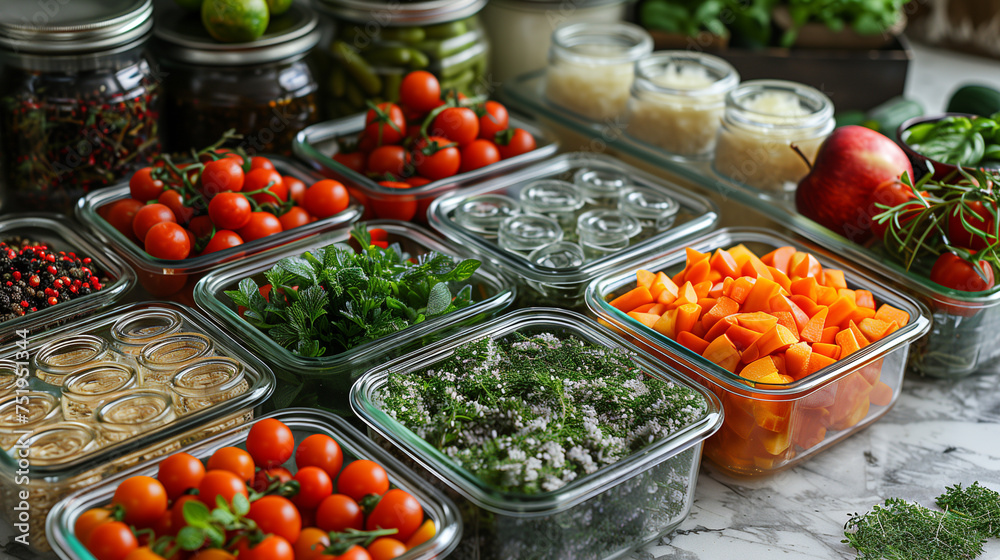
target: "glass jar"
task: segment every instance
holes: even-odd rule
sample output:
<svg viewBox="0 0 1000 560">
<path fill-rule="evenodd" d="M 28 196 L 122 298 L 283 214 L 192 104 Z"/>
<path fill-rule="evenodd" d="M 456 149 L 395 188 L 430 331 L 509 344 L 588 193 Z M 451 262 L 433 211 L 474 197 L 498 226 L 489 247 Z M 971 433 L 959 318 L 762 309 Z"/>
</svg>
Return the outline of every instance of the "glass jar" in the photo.
<svg viewBox="0 0 1000 560">
<path fill-rule="evenodd" d="M 148 389 L 135 389 L 120 393 L 112 400 L 102 405 L 95 411 L 94 420 L 97 424 L 102 443 L 113 443 L 125 440 L 144 432 L 158 428 L 175 420 L 176 415 L 169 395 Z"/>
<path fill-rule="evenodd" d="M 498 244 L 503 249 L 526 257 L 536 249 L 562 241 L 564 233 L 562 228 L 556 220 L 543 216 L 526 214 L 513 216 L 506 219 L 501 223 L 498 233 Z"/>
<path fill-rule="evenodd" d="M 182 325 L 182 320 L 178 312 L 167 309 L 159 309 L 155 310 L 142 310 L 124 315 L 116 321 L 111 330 L 111 334 L 116 348 L 125 355 L 137 358 L 145 345 L 161 336 L 178 331 Z"/>
<path fill-rule="evenodd" d="M 98 446 L 96 433 L 92 426 L 77 422 L 60 422 L 55 424 L 42 426 L 34 430 L 25 437 L 26 446 L 31 463 L 38 466 L 64 463 L 91 452 Z"/>
<path fill-rule="evenodd" d="M 785 195 L 793 193 L 798 183 L 810 170 L 804 158 L 813 161 L 822 142 L 835 126 L 833 102 L 825 95 L 812 87 L 792 82 L 777 80 L 757 80 L 746 82 L 728 94 L 722 125 L 719 131 L 713 168 L 719 174 L 759 190 Z M 792 148 L 793 143 L 801 154 Z"/>
<path fill-rule="evenodd" d="M 131 366 L 110 362 L 104 362 L 81 370 L 67 377 L 63 386 L 61 397 L 61 407 L 64 418 L 68 420 L 88 421 L 92 419 L 97 407 L 120 391 L 135 388 L 138 383 L 137 373 Z"/>
<path fill-rule="evenodd" d="M 467 198 L 459 204 L 454 213 L 454 219 L 456 223 L 469 230 L 490 237 L 496 237 L 501 223 L 509 217 L 520 213 L 520 207 L 517 201 L 505 195 L 486 194 Z"/>
<path fill-rule="evenodd" d="M 653 51 L 653 41 L 648 32 L 636 25 L 628 23 L 579 23 L 560 27 L 553 33 L 546 76 L 545 96 L 552 102 L 593 121 L 605 122 L 624 114 L 633 80 L 635 63 Z"/>
<path fill-rule="evenodd" d="M 594 165 L 579 168 L 573 175 L 574 183 L 580 190 L 588 206 L 617 209 L 623 189 L 630 184 L 628 175 L 620 169 L 610 165 Z"/>
<path fill-rule="evenodd" d="M 145 47 L 152 28 L 152 0 L 73 0 L 70 6 L 65 2 L 4 2 L 0 28 L 0 209 L 19 211 L 70 211 L 83 194 L 125 178 L 159 152 L 158 119 L 159 79 L 149 61 Z"/>
<path fill-rule="evenodd" d="M 632 185 L 622 190 L 619 206 L 623 214 L 636 219 L 642 228 L 642 232 L 638 240 L 645 239 L 670 228 L 675 221 L 680 209 L 680 204 L 664 192 L 646 186 Z"/>
<path fill-rule="evenodd" d="M 366 101 L 398 101 L 399 86 L 404 76 L 413 70 L 427 70 L 439 78 L 442 89 L 455 89 L 467 95 L 490 93 L 491 83 L 486 74 L 489 46 L 477 14 L 487 2 L 483 0 L 429 0 L 406 2 L 395 0 L 364 1 L 360 0 L 315 0 L 319 9 L 334 20 L 335 32 L 326 48 L 330 70 L 324 82 L 329 114 L 334 117 L 352 115 L 367 109 Z"/>
<path fill-rule="evenodd" d="M 60 410 L 57 398 L 49 392 L 26 391 L 10 395 L 0 400 L 0 449 L 9 449 L 17 443 L 19 437 L 24 431 L 31 430 L 59 419 Z"/>
<path fill-rule="evenodd" d="M 177 413 L 182 415 L 193 412 L 236 397 L 246 392 L 249 387 L 242 364 L 230 358 L 210 358 L 192 363 L 179 370 L 170 381 L 170 388 Z"/>
<path fill-rule="evenodd" d="M 167 151 L 188 151 L 192 148 L 202 148 L 218 140 L 227 130 L 233 129 L 244 138 L 230 142 L 230 146 L 242 146 L 249 154 L 274 153 L 290 155 L 294 137 L 303 128 L 320 121 L 315 63 L 308 53 L 318 44 L 321 34 L 317 14 L 297 1 L 287 12 L 272 18 L 265 34 L 256 41 L 241 43 L 220 43 L 207 34 L 198 13 L 170 6 L 157 14 L 154 43 L 164 68 L 163 141 Z"/>
<path fill-rule="evenodd" d="M 726 95 L 740 83 L 739 73 L 729 63 L 715 56 L 691 51 L 666 51 L 656 53 L 638 62 L 635 68 L 635 79 L 628 104 L 627 133 L 635 138 L 661 148 L 670 154 L 682 157 L 704 156 L 712 152 L 725 107 Z"/>
<path fill-rule="evenodd" d="M 211 339 L 201 334 L 195 333 L 177 333 L 172 335 L 160 338 L 146 345 L 142 350 L 138 359 L 138 363 L 142 369 L 142 384 L 145 386 L 169 384 L 171 378 L 179 367 L 193 360 L 211 355 L 213 351 L 213 344 Z"/>
<path fill-rule="evenodd" d="M 523 212 L 546 216 L 555 220 L 566 230 L 572 230 L 576 217 L 576 212 L 584 206 L 584 199 L 578 188 L 572 183 L 566 181 L 550 179 L 532 181 L 521 190 L 519 195 Z"/>
<path fill-rule="evenodd" d="M 584 256 L 586 260 L 595 260 L 614 253 L 629 246 L 642 231 L 642 227 L 637 220 L 617 210 L 603 209 L 597 209 L 584 212 L 577 220 L 577 232 Z"/>
<path fill-rule="evenodd" d="M 33 359 L 36 377 L 40 380 L 53 385 L 62 386 L 65 378 L 85 366 L 110 357 L 107 341 L 100 337 L 93 335 L 73 335 L 51 341 L 38 350 Z"/>
</svg>

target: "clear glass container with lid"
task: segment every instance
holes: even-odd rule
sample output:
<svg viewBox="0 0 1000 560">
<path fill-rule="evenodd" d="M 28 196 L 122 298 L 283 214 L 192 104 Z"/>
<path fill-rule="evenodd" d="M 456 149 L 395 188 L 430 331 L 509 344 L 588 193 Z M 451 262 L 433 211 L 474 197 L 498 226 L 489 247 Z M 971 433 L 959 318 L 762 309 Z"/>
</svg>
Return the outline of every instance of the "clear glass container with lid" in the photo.
<svg viewBox="0 0 1000 560">
<path fill-rule="evenodd" d="M 319 96 L 316 64 L 310 54 L 322 35 L 318 15 L 304 3 L 295 2 L 287 12 L 272 18 L 264 35 L 255 41 L 240 43 L 222 43 L 213 39 L 204 28 L 199 13 L 185 11 L 171 2 L 158 9 L 153 41 L 164 69 L 163 142 L 167 151 L 186 151 L 213 143 L 229 128 L 244 136 L 238 143 L 251 154 L 276 153 L 290 156 L 294 137 L 301 129 L 320 121 Z"/>
<path fill-rule="evenodd" d="M 624 114 L 633 80 L 635 63 L 653 51 L 653 42 L 649 33 L 637 25 L 628 23 L 578 23 L 559 27 L 553 34 L 545 83 L 545 96 L 549 101 L 588 119 L 601 122 L 612 120 Z"/>
<path fill-rule="evenodd" d="M 740 76 L 733 66 L 716 56 L 692 51 L 664 51 L 654 53 L 637 63 L 629 102 L 626 133 L 633 137 L 680 157 L 705 157 L 713 151 L 725 107 L 726 95 L 740 83 Z"/>
<path fill-rule="evenodd" d="M 159 78 L 147 57 L 146 44 L 152 28 L 152 0 L 74 0 L 70 2 L 3 2 L 0 24 L 0 204 L 4 211 L 69 211 L 82 195 L 126 177 L 159 151 L 158 118 Z"/>
<path fill-rule="evenodd" d="M 397 0 L 315 0 L 316 7 L 334 21 L 335 31 L 325 49 L 328 55 L 329 68 L 324 83 L 329 115 L 335 117 L 347 116 L 367 110 L 366 102 L 397 101 L 402 77 L 414 70 L 428 70 L 440 80 L 442 89 L 455 89 L 467 95 L 483 93 L 491 86 L 486 74 L 489 49 L 486 35 L 481 26 L 478 14 L 487 0 L 424 0 L 401 2 Z"/>
<path fill-rule="evenodd" d="M 752 80 L 744 83 L 728 94 L 722 125 L 719 130 L 713 167 L 721 175 L 756 189 L 771 193 L 793 193 L 798 183 L 810 170 L 805 160 L 813 161 L 822 142 L 835 126 L 833 103 L 826 95 L 814 88 L 793 82 L 778 80 Z"/>
</svg>

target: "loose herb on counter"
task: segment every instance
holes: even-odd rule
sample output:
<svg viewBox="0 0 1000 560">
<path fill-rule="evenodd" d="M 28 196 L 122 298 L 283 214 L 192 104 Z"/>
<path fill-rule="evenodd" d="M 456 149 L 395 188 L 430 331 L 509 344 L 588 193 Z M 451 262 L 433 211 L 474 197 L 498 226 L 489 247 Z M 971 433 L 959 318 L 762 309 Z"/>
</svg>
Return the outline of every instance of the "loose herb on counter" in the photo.
<svg viewBox="0 0 1000 560">
<path fill-rule="evenodd" d="M 527 337 L 517 334 L 513 340 L 485 338 L 457 348 L 451 358 L 417 372 L 391 373 L 380 395 L 384 411 L 497 490 L 530 494 L 554 491 L 577 478 L 592 473 L 688 425 L 705 414 L 706 404 L 697 392 L 671 382 L 647 377 L 624 350 L 607 348 L 572 337 L 560 338 L 548 332 Z"/>
<path fill-rule="evenodd" d="M 243 316 L 252 325 L 262 330 L 277 343 L 300 356 L 313 357 L 337 354 L 424 321 L 472 305 L 472 286 L 464 285 L 454 296 L 449 283 L 462 282 L 472 277 L 480 265 L 479 261 L 468 259 L 458 262 L 450 256 L 432 251 L 411 260 L 397 243 L 384 248 L 373 242 L 369 231 L 359 224 L 350 234 L 362 249 L 358 252 L 346 244 L 333 244 L 316 252 L 283 259 L 263 274 L 268 283 L 261 288 L 251 277 L 240 281 L 239 289 L 225 292 L 235 304 L 246 308 Z"/>
</svg>

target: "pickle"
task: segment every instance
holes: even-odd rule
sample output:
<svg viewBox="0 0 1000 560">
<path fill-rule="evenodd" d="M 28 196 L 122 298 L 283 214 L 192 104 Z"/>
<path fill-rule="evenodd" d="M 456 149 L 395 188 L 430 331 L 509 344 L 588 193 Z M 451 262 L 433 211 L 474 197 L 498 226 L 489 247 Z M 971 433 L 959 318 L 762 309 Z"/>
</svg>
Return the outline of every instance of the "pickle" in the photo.
<svg viewBox="0 0 1000 560">
<path fill-rule="evenodd" d="M 442 67 L 440 73 L 440 79 L 444 80 L 448 80 L 474 67 L 484 61 L 486 57 L 486 52 L 484 51 L 467 58 L 450 64 L 448 60 L 442 61 Z"/>
<path fill-rule="evenodd" d="M 381 47 L 374 48 L 364 53 L 364 57 L 370 64 L 375 65 L 404 66 L 411 64 L 413 49 L 405 47 Z"/>
<path fill-rule="evenodd" d="M 345 43 L 341 41 L 334 41 L 331 48 L 333 56 L 346 67 L 346 69 L 364 91 L 370 95 L 376 95 L 382 90 L 382 85 L 381 80 L 372 68 L 361 56 Z"/>
<path fill-rule="evenodd" d="M 345 86 L 346 78 L 344 68 L 338 65 L 334 65 L 330 70 L 329 79 L 330 91 L 333 96 L 339 98 L 345 96 Z"/>
<path fill-rule="evenodd" d="M 366 98 L 360 87 L 352 80 L 346 80 L 346 99 L 351 106 L 355 109 L 355 111 L 365 107 L 365 100 Z"/>
<path fill-rule="evenodd" d="M 465 20 L 460 20 L 451 22 L 428 26 L 424 28 L 426 37 L 430 39 L 445 39 L 459 36 L 467 32 L 468 29 Z"/>
<path fill-rule="evenodd" d="M 476 78 L 476 73 L 470 68 L 449 79 L 440 81 L 441 90 L 452 89 L 457 89 L 466 93 L 469 90 L 471 85 Z"/>
<path fill-rule="evenodd" d="M 382 97 L 385 101 L 398 102 L 400 88 L 403 78 L 403 73 L 388 73 L 383 76 L 383 86 Z"/>
<path fill-rule="evenodd" d="M 430 62 L 427 56 L 422 52 L 416 49 L 410 48 L 409 50 L 411 54 L 410 67 L 417 69 L 426 68 Z"/>
<path fill-rule="evenodd" d="M 426 36 L 425 30 L 420 27 L 404 27 L 392 28 L 386 27 L 381 30 L 380 35 L 380 39 L 388 41 L 398 41 L 408 43 L 417 43 L 423 41 Z"/>
</svg>

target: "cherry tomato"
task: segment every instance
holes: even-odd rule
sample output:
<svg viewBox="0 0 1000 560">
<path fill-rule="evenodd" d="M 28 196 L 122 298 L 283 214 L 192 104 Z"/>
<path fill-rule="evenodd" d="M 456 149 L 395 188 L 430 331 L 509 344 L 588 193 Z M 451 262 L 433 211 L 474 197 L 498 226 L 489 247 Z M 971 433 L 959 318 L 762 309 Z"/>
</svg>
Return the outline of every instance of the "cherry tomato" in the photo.
<svg viewBox="0 0 1000 560">
<path fill-rule="evenodd" d="M 348 496 L 341 494 L 332 494 L 322 501 L 316 511 L 315 520 L 316 526 L 325 531 L 335 531 L 340 532 L 350 528 L 361 530 L 364 525 L 364 513 L 357 501 Z"/>
<path fill-rule="evenodd" d="M 339 152 L 333 155 L 332 159 L 337 162 L 354 171 L 360 173 L 364 173 L 367 157 L 365 153 L 359 150 L 349 152 Z"/>
<path fill-rule="evenodd" d="M 81 543 L 87 543 L 91 532 L 97 527 L 102 524 L 112 521 L 111 510 L 104 508 L 94 508 L 86 511 L 78 517 L 74 524 L 74 534 Z"/>
<path fill-rule="evenodd" d="M 444 137 L 455 142 L 460 146 L 465 146 L 477 138 L 480 126 L 478 117 L 472 109 L 465 107 L 448 107 L 439 113 L 434 119 L 430 128 L 432 135 Z"/>
<path fill-rule="evenodd" d="M 237 192 L 242 191 L 245 177 L 241 161 L 235 158 L 226 157 L 206 164 L 200 176 L 201 188 L 204 195 L 211 198 L 222 192 Z"/>
<path fill-rule="evenodd" d="M 208 254 L 227 249 L 243 244 L 244 240 L 236 233 L 230 230 L 223 229 L 216 232 L 202 251 L 201 255 Z"/>
<path fill-rule="evenodd" d="M 133 174 L 129 181 L 129 189 L 131 197 L 142 202 L 146 202 L 150 200 L 157 199 L 164 191 L 165 185 L 162 180 L 156 179 L 152 176 L 154 169 L 153 167 L 144 167 Z"/>
<path fill-rule="evenodd" d="M 183 227 L 173 222 L 161 222 L 151 227 L 145 237 L 144 247 L 146 252 L 154 258 L 169 260 L 181 260 L 188 257 L 192 248 L 192 239 Z"/>
<path fill-rule="evenodd" d="M 185 198 L 179 191 L 168 189 L 163 192 L 157 199 L 158 202 L 165 205 L 172 211 L 179 224 L 187 225 L 195 215 L 195 208 L 185 205 Z"/>
<path fill-rule="evenodd" d="M 376 217 L 384 219 L 392 219 L 404 221 L 410 221 L 416 216 L 418 204 L 414 197 L 402 195 L 395 196 L 389 195 L 375 195 L 370 197 L 368 205 Z M 407 189 L 411 188 L 409 184 L 401 182 L 387 181 L 382 181 L 377 184 L 385 187 L 397 189 Z M 384 196 L 384 198 L 375 198 L 378 196 Z"/>
<path fill-rule="evenodd" d="M 295 453 L 295 465 L 300 469 L 307 467 L 318 467 L 325 471 L 332 480 L 339 475 L 343 461 L 343 454 L 339 445 L 332 437 L 322 434 L 314 434 L 305 438 L 299 445 Z"/>
<path fill-rule="evenodd" d="M 952 245 L 979 251 L 996 242 L 996 220 L 986 204 L 978 201 L 967 202 L 969 208 L 964 210 L 962 215 L 958 215 L 959 207 L 954 208 L 949 215 L 948 228 L 948 237 Z M 963 223 L 962 216 L 964 216 L 965 222 L 972 227 L 987 235 L 987 240 L 973 233 L 966 229 Z M 995 206 L 992 211 L 997 212 L 998 210 Z"/>
<path fill-rule="evenodd" d="M 502 159 L 506 159 L 532 151 L 536 148 L 536 144 L 535 140 L 531 134 L 520 127 L 499 132 L 494 139 L 498 150 Z"/>
<path fill-rule="evenodd" d="M 401 146 L 391 145 L 377 147 L 369 154 L 367 162 L 367 172 L 379 176 L 390 175 L 394 177 L 402 177 L 409 174 L 410 156 L 406 149 Z"/>
<path fill-rule="evenodd" d="M 134 549 L 138 548 L 138 541 L 129 526 L 122 522 L 113 521 L 99 525 L 93 530 L 85 546 L 94 556 L 98 560 L 124 560 Z"/>
<path fill-rule="evenodd" d="M 155 225 L 162 222 L 169 222 L 176 223 L 176 219 L 172 211 L 166 205 L 155 203 L 146 205 L 138 210 L 135 215 L 132 224 L 133 231 L 139 241 L 144 242 L 146 234 Z"/>
<path fill-rule="evenodd" d="M 295 445 L 294 438 L 291 430 L 279 420 L 268 418 L 256 422 L 249 431 L 246 443 L 246 447 L 255 464 L 263 468 L 279 467 L 292 457 Z"/>
<path fill-rule="evenodd" d="M 275 170 L 275 166 L 271 160 L 265 157 L 261 156 L 252 156 L 251 159 L 251 171 L 261 169 Z M 244 190 L 253 190 L 248 188 L 247 188 Z"/>
<path fill-rule="evenodd" d="M 312 222 L 313 218 L 306 210 L 298 206 L 294 206 L 282 215 L 278 217 L 284 231 L 303 226 Z"/>
<path fill-rule="evenodd" d="M 426 113 L 441 105 L 441 89 L 437 78 L 430 72 L 419 70 L 410 73 L 402 80 L 399 93 L 401 103 L 414 110 L 421 113 Z"/>
<path fill-rule="evenodd" d="M 375 109 L 369 109 L 366 115 L 365 127 L 362 133 L 365 137 L 373 138 L 376 146 L 381 146 L 398 143 L 402 138 L 406 127 L 406 120 L 400 107 L 393 103 L 384 102 L 377 105 Z"/>
<path fill-rule="evenodd" d="M 172 534 L 176 534 L 183 528 L 188 525 L 183 513 L 183 507 L 186 502 L 199 500 L 199 496 L 186 494 L 179 497 L 173 504 L 170 510 Z M 211 507 L 214 508 L 215 504 L 213 503 Z"/>
<path fill-rule="evenodd" d="M 207 215 L 194 217 L 188 225 L 189 229 L 199 238 L 207 237 L 213 233 L 214 225 L 211 220 Z"/>
<path fill-rule="evenodd" d="M 404 182 L 412 187 L 419 187 L 432 182 L 430 179 L 417 175 L 407 178 L 406 178 Z"/>
<path fill-rule="evenodd" d="M 329 536 L 327 532 L 315 527 L 303 528 L 298 539 L 294 544 L 294 548 L 295 560 L 317 560 L 324 556 L 322 551 L 330 544 Z"/>
<path fill-rule="evenodd" d="M 337 480 L 337 491 L 359 501 L 369 494 L 383 495 L 389 488 L 389 480 L 385 469 L 373 461 L 361 459 L 353 462 L 344 467 Z"/>
<path fill-rule="evenodd" d="M 354 545 L 343 554 L 338 556 L 330 556 L 330 555 L 319 557 L 323 560 L 372 560 L 371 557 L 367 551 L 359 545 Z"/>
<path fill-rule="evenodd" d="M 331 478 L 322 468 L 310 466 L 302 468 L 294 475 L 294 479 L 299 482 L 299 494 L 294 497 L 293 501 L 297 507 L 307 509 L 317 508 L 324 499 L 332 494 L 333 490 L 333 484 Z"/>
<path fill-rule="evenodd" d="M 249 222 L 252 211 L 251 204 L 243 194 L 231 192 L 225 192 L 217 195 L 210 202 L 208 208 L 208 214 L 215 226 L 221 229 L 236 230 L 243 227 Z"/>
<path fill-rule="evenodd" d="M 197 488 L 206 470 L 200 460 L 187 453 L 180 452 L 172 455 L 165 459 L 159 464 L 157 478 L 163 486 L 170 500 L 175 500 L 190 489 Z"/>
<path fill-rule="evenodd" d="M 316 182 L 307 190 L 303 199 L 302 205 L 309 214 L 320 219 L 332 216 L 346 209 L 349 203 L 349 194 L 343 184 L 335 180 L 327 179 Z"/>
<path fill-rule="evenodd" d="M 461 148 L 461 162 L 459 171 L 463 173 L 484 167 L 500 161 L 500 154 L 495 144 L 488 140 L 478 139 Z"/>
<path fill-rule="evenodd" d="M 254 170 L 247 174 L 244 184 L 244 192 L 251 192 L 267 188 L 267 192 L 262 192 L 250 196 L 259 204 L 273 204 L 278 205 L 287 200 L 288 194 L 288 189 L 283 183 L 281 175 L 275 170 L 262 168 Z"/>
<path fill-rule="evenodd" d="M 368 230 L 371 241 L 388 241 L 388 232 L 381 228 L 372 228 Z"/>
<path fill-rule="evenodd" d="M 460 167 L 460 153 L 455 143 L 445 138 L 437 136 L 431 136 L 418 142 L 414 145 L 413 162 L 419 174 L 432 180 L 438 180 L 453 176 L 457 173 Z"/>
<path fill-rule="evenodd" d="M 252 484 L 252 488 L 259 493 L 264 493 L 270 486 L 276 482 L 284 483 L 293 480 L 293 476 L 287 469 L 280 467 L 271 467 L 273 468 L 260 469 L 256 471 Z M 242 316 L 242 311 L 237 312 Z"/>
<path fill-rule="evenodd" d="M 255 463 L 251 455 L 246 451 L 242 449 L 234 447 L 222 447 L 214 452 L 207 462 L 207 470 L 221 470 L 230 472 L 236 474 L 241 480 L 249 482 L 253 479 L 255 471 Z"/>
<path fill-rule="evenodd" d="M 298 539 L 301 528 L 301 519 L 299 513 L 294 504 L 285 497 L 273 495 L 268 495 L 254 501 L 251 505 L 247 518 L 254 520 L 260 529 L 265 533 L 275 534 L 290 542 L 294 542 Z"/>
<path fill-rule="evenodd" d="M 392 560 L 404 554 L 407 550 L 405 544 L 394 538 L 386 537 L 381 537 L 372 542 L 367 548 L 367 551 L 373 560 Z"/>
<path fill-rule="evenodd" d="M 873 218 L 886 210 L 875 205 L 880 204 L 890 207 L 894 207 L 917 199 L 911 188 L 897 179 L 892 179 L 884 182 L 877 186 L 872 193 L 869 208 L 869 215 L 872 220 L 871 228 L 872 232 L 877 239 L 883 239 L 888 227 L 888 221 L 884 224 L 880 224 Z"/>
<path fill-rule="evenodd" d="M 953 253 L 947 251 L 939 257 L 933 266 L 929 276 L 930 280 L 946 287 L 961 291 L 972 292 L 984 291 L 992 288 L 995 284 L 992 266 L 987 261 L 979 260 L 977 266 L 982 273 L 983 278 L 978 274 L 972 264 Z"/>
<path fill-rule="evenodd" d="M 300 205 L 302 204 L 302 200 L 307 188 L 304 182 L 297 178 L 290 176 L 282 176 L 282 183 L 288 188 L 288 200 L 292 200 L 295 204 Z"/>
<path fill-rule="evenodd" d="M 127 479 L 118 486 L 112 499 L 112 505 L 121 505 L 125 511 L 124 522 L 139 527 L 148 527 L 157 521 L 167 509 L 168 499 L 167 493 L 162 484 L 154 478 L 146 476 L 135 476 Z"/>
<path fill-rule="evenodd" d="M 245 242 L 249 242 L 281 232 L 283 229 L 280 220 L 271 213 L 261 211 L 259 212 L 252 212 L 249 221 L 241 228 L 237 232 Z"/>
<path fill-rule="evenodd" d="M 236 560 L 235 556 L 227 551 L 215 548 L 216 549 L 204 549 L 191 556 L 189 560 Z"/>
<path fill-rule="evenodd" d="M 496 101 L 488 100 L 477 108 L 476 112 L 479 120 L 479 138 L 493 141 L 498 132 L 505 130 L 509 127 L 509 115 L 504 105 Z"/>
<path fill-rule="evenodd" d="M 143 546 L 133 550 L 126 556 L 125 560 L 165 560 L 164 557 L 154 552 L 147 546 Z"/>
<path fill-rule="evenodd" d="M 221 496 L 227 503 L 231 503 L 233 498 L 237 494 L 241 494 L 248 498 L 246 483 L 237 474 L 224 470 L 208 470 L 198 487 L 199 493 L 197 497 L 211 509 L 216 508 L 216 497 Z"/>
<path fill-rule="evenodd" d="M 105 218 L 110 225 L 130 239 L 134 241 L 138 241 L 137 237 L 132 226 L 135 214 L 146 205 L 143 202 L 129 198 L 116 201 L 110 205 Z"/>
<path fill-rule="evenodd" d="M 241 560 L 295 560 L 293 548 L 286 539 L 276 535 L 268 535 L 258 544 L 252 548 L 248 547 L 245 539 L 240 541 L 238 558 Z"/>
<path fill-rule="evenodd" d="M 379 528 L 388 529 L 395 528 L 399 532 L 393 537 L 405 541 L 410 538 L 423 522 L 424 512 L 418 501 L 406 492 L 400 489 L 391 489 L 384 493 L 376 506 L 369 515 L 366 521 L 366 529 L 371 530 Z"/>
</svg>

